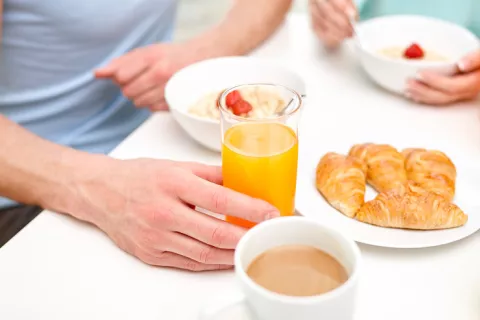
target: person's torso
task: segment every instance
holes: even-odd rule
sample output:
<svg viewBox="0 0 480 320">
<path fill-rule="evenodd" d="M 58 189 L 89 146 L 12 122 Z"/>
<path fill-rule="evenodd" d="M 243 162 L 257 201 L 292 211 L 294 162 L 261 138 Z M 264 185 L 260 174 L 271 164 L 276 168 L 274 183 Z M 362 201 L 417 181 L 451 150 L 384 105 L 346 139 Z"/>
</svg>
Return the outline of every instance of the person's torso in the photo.
<svg viewBox="0 0 480 320">
<path fill-rule="evenodd" d="M 136 109 L 121 93 L 118 87 L 108 80 L 96 80 L 93 75 L 94 69 L 135 48 L 158 42 L 171 40 L 177 0 L 60 0 L 4 0 L 3 37 L 0 49 L 0 112 L 31 131 L 49 140 L 93 152 L 108 152 L 150 115 L 148 111 Z"/>
<path fill-rule="evenodd" d="M 414 14 L 434 17 L 453 22 L 468 28 L 478 36 L 480 36 L 480 0 L 355 0 L 359 8 L 361 19 L 367 19 L 378 16 L 397 14 Z"/>
</svg>

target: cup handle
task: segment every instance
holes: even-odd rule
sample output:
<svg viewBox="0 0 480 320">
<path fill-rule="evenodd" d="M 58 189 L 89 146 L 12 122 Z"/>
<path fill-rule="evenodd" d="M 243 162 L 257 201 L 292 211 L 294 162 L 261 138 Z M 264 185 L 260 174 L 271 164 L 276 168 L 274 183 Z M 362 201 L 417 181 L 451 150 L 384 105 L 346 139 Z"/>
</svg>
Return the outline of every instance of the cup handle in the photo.
<svg viewBox="0 0 480 320">
<path fill-rule="evenodd" d="M 217 304 L 213 306 L 207 307 L 201 310 L 199 316 L 198 320 L 213 320 L 228 319 L 228 317 L 225 317 L 223 313 L 229 310 L 234 311 L 232 310 L 237 309 L 237 313 L 240 313 L 242 316 L 237 319 L 246 320 L 254 320 L 247 306 L 246 302 L 245 297 L 242 296 L 232 301 L 221 304 Z M 222 317 L 219 316 L 222 315 Z"/>
</svg>

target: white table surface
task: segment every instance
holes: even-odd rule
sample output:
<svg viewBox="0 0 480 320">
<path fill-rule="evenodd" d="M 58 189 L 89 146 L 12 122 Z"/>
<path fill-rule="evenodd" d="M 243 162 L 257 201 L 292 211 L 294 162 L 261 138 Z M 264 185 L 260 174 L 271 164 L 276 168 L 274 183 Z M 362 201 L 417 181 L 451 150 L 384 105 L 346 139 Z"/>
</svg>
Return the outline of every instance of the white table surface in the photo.
<svg viewBox="0 0 480 320">
<path fill-rule="evenodd" d="M 150 319 L 195 319 L 200 308 L 219 299 L 228 299 L 239 294 L 232 272 L 192 273 L 146 266 L 119 250 L 101 231 L 68 217 L 45 211 L 0 251 L 0 319 L 21 320 Z M 346 49 L 334 55 L 327 55 L 314 41 L 305 16 L 291 16 L 285 26 L 254 54 L 279 60 L 296 68 L 306 78 L 309 101 L 304 113 L 301 126 L 301 140 L 317 138 L 319 147 L 328 148 L 351 143 L 352 135 L 360 139 L 373 136 L 403 141 L 403 135 L 411 142 L 428 143 L 428 147 L 441 147 L 457 160 L 457 167 L 480 177 L 478 165 L 480 157 L 480 125 L 475 103 L 440 109 L 414 105 L 375 88 L 360 71 L 351 51 Z M 437 248 L 410 250 L 398 250 L 360 245 L 364 260 L 364 267 L 359 295 L 357 320 L 426 320 L 480 320 L 480 233 L 458 242 Z M 161 113 L 154 116 L 119 146 L 111 155 L 120 158 L 151 157 L 201 161 L 207 163 L 220 164 L 220 156 L 194 144 L 167 113 Z M 480 190 L 471 190 L 473 194 L 480 196 Z"/>
</svg>

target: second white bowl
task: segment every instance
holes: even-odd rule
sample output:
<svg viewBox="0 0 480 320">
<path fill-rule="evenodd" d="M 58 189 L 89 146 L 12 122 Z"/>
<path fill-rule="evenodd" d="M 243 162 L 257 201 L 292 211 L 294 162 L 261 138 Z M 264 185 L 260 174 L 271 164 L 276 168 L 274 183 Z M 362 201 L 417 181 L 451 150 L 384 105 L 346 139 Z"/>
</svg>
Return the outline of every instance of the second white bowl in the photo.
<svg viewBox="0 0 480 320">
<path fill-rule="evenodd" d="M 465 28 L 446 21 L 422 16 L 408 15 L 396 15 L 370 19 L 359 24 L 358 31 L 362 46 L 355 40 L 356 46 L 359 53 L 362 66 L 372 80 L 385 89 L 400 94 L 404 93 L 407 80 L 415 77 L 419 71 L 429 69 L 445 74 L 452 74 L 457 71 L 456 62 L 466 54 L 479 48 L 479 41 L 475 35 Z M 433 51 L 447 58 L 449 61 L 434 61 L 418 60 L 396 59 L 383 56 L 379 51 L 385 48 L 398 46 L 405 48 L 413 43 L 417 43 L 425 49 Z"/>
</svg>

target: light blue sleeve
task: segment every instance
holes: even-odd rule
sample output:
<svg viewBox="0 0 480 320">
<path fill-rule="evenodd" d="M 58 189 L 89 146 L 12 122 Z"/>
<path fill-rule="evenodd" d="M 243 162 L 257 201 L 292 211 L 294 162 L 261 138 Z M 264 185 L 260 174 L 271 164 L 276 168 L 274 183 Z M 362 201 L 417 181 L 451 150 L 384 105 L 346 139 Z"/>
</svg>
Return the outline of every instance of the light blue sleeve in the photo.
<svg viewBox="0 0 480 320">
<path fill-rule="evenodd" d="M 361 11 L 365 4 L 368 0 L 354 0 L 354 2 L 359 12 L 360 11 Z"/>
</svg>

